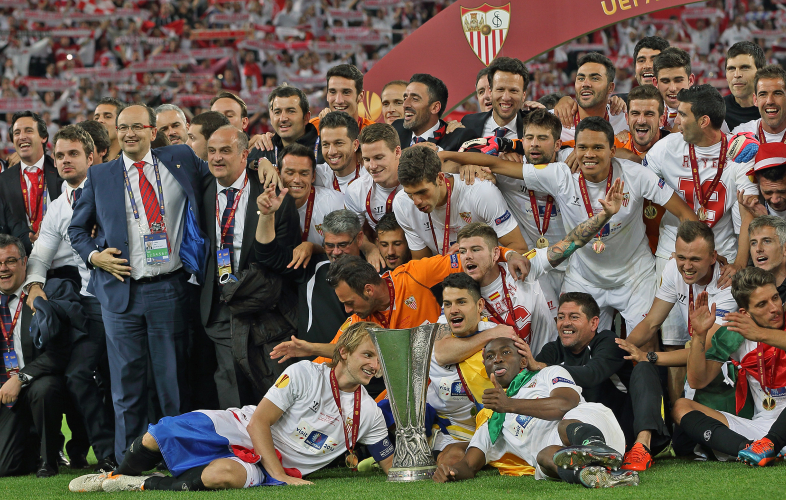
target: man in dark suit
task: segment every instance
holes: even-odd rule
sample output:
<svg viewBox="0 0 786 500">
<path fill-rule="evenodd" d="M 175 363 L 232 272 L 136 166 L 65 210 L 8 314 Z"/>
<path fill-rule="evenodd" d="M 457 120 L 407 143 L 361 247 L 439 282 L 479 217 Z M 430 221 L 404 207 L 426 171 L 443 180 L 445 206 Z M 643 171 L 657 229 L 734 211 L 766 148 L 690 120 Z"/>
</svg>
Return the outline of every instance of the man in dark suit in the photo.
<svg viewBox="0 0 786 500">
<path fill-rule="evenodd" d="M 31 251 L 48 203 L 57 198 L 61 192 L 62 179 L 58 175 L 57 170 L 51 157 L 45 154 L 45 145 L 48 140 L 48 133 L 45 121 L 36 113 L 28 111 L 14 113 L 11 123 L 10 132 L 14 146 L 21 160 L 0 175 L 0 199 L 4 199 L 5 207 L 4 217 L 8 226 L 12 227 L 16 224 L 23 224 L 29 228 L 22 240 L 27 253 Z"/>
<path fill-rule="evenodd" d="M 56 336 L 41 350 L 35 348 L 31 337 L 28 333 L 33 311 L 25 304 L 23 289 L 27 271 L 27 259 L 20 239 L 0 233 L 0 325 L 3 335 L 0 339 L 0 349 L 3 353 L 0 383 L 0 476 L 20 475 L 37 471 L 37 477 L 49 477 L 58 474 L 58 454 L 60 450 L 60 431 L 65 401 L 65 389 L 63 374 L 70 357 L 70 348 L 67 335 Z M 35 430 L 35 434 L 31 434 L 31 428 Z"/>
<path fill-rule="evenodd" d="M 206 162 L 198 158 L 188 146 L 178 144 L 150 151 L 150 144 L 156 138 L 155 115 L 151 108 L 141 104 L 126 107 L 118 114 L 116 125 L 123 154 L 118 159 L 90 168 L 80 200 L 75 206 L 69 231 L 72 246 L 93 271 L 88 288 L 100 302 L 105 323 L 115 417 L 115 453 L 119 463 L 129 445 L 147 426 L 147 386 L 148 358 L 152 361 L 152 372 L 160 406 L 165 417 L 180 414 L 187 341 L 187 290 L 185 286 L 190 274 L 202 275 L 204 254 L 207 250 L 207 238 L 198 226 L 202 210 L 201 187 L 210 174 Z M 90 238 L 94 224 L 97 228 L 96 239 Z M 200 247 L 198 236 L 204 240 Z"/>
<path fill-rule="evenodd" d="M 207 145 L 208 164 L 212 175 L 206 182 L 203 194 L 204 210 L 204 226 L 210 242 L 205 275 L 205 282 L 200 299 L 201 319 L 207 333 L 214 343 L 218 365 L 215 380 L 218 391 L 219 407 L 223 409 L 258 403 L 259 399 L 253 392 L 251 383 L 237 366 L 232 352 L 230 314 L 229 307 L 219 300 L 221 287 L 230 274 L 236 276 L 256 261 L 253 245 L 259 216 L 255 202 L 263 190 L 255 172 L 246 169 L 246 160 L 248 153 L 248 140 L 246 134 L 231 124 L 218 129 L 211 135 Z M 300 243 L 300 231 L 298 215 L 292 198 L 288 195 L 285 200 L 286 208 L 276 217 L 276 227 L 282 246 L 292 248 Z"/>
<path fill-rule="evenodd" d="M 449 134 L 447 130 L 447 124 L 441 117 L 446 108 L 448 97 L 448 89 L 441 80 L 431 75 L 421 73 L 413 75 L 408 84 L 404 96 L 404 118 L 391 123 L 398 133 L 402 149 L 423 142 L 433 143 L 445 150 L 457 151 L 464 142 L 477 137 L 465 128 L 459 128 Z"/>
</svg>

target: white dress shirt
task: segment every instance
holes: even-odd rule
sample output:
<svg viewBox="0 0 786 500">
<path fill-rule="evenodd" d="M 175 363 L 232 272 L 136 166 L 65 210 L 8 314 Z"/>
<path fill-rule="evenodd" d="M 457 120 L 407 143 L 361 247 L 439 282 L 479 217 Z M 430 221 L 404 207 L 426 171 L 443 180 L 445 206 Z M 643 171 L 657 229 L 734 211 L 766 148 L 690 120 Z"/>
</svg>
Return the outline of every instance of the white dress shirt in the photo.
<svg viewBox="0 0 786 500">
<path fill-rule="evenodd" d="M 18 367 L 20 370 L 25 366 L 22 345 L 21 336 L 22 310 L 21 312 L 13 330 L 13 346 L 18 362 Z M 10 313 L 12 320 L 19 305 L 19 298 L 22 293 L 24 285 L 19 288 L 13 293 L 14 297 L 11 297 L 8 303 Z"/>
<path fill-rule="evenodd" d="M 243 187 L 247 177 L 245 169 L 242 174 L 230 187 L 237 189 L 235 196 L 240 196 L 234 218 L 233 245 L 233 272 L 238 273 L 243 239 L 243 234 L 249 197 L 250 185 L 246 184 L 244 189 Z M 226 188 L 216 181 L 217 192 L 218 216 L 216 222 L 216 249 L 220 249 L 221 237 L 221 221 L 224 211 L 227 206 L 227 197 L 225 192 L 223 192 Z M 243 189 L 241 194 L 240 189 Z"/>
<path fill-rule="evenodd" d="M 415 137 L 420 137 L 426 141 L 434 137 L 434 135 L 438 128 L 440 127 L 441 123 L 440 121 L 437 121 L 435 125 L 419 136 L 414 134 L 414 130 L 411 140 L 410 146 L 414 145 Z"/>
<path fill-rule="evenodd" d="M 507 129 L 506 134 L 504 137 L 508 139 L 518 139 L 517 127 L 518 113 L 515 116 L 510 122 L 504 125 L 499 125 L 494 118 L 494 114 L 493 111 L 486 121 L 483 129 L 483 133 L 482 137 L 487 137 L 495 135 L 496 129 L 501 126 Z"/>
</svg>

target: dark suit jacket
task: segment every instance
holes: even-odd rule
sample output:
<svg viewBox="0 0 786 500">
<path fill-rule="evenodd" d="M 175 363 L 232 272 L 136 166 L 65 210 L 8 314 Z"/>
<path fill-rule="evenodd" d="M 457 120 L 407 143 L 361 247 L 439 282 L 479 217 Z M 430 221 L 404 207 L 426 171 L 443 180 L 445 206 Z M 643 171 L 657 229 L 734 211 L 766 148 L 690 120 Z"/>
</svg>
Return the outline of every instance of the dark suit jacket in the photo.
<svg viewBox="0 0 786 500">
<path fill-rule="evenodd" d="M 122 157 L 88 169 L 87 180 L 80 199 L 74 208 L 69 234 L 72 246 L 87 264 L 88 268 L 93 269 L 88 257 L 92 251 L 101 251 L 107 248 L 118 248 L 121 252 L 118 258 L 130 260 L 125 202 L 126 194 L 123 171 L 123 161 Z M 212 177 L 206 162 L 197 157 L 191 148 L 185 145 L 173 145 L 153 150 L 153 153 L 175 178 L 183 189 L 197 221 L 201 221 L 203 208 L 202 187 L 207 177 Z M 128 306 L 131 280 L 127 278 L 122 282 L 103 270 L 97 269 L 91 276 L 88 288 L 105 308 L 116 313 L 123 313 Z M 95 241 L 90 236 L 94 224 L 99 225 Z M 207 238 L 202 227 L 202 237 Z"/>
<path fill-rule="evenodd" d="M 467 130 L 471 131 L 475 139 L 477 138 L 483 137 L 483 130 L 487 120 L 492 115 L 493 111 L 489 111 L 485 112 L 477 113 L 466 115 L 460 120 Z M 527 115 L 521 111 L 518 112 L 517 133 L 519 139 L 523 138 L 523 125 Z"/>
<path fill-rule="evenodd" d="M 70 359 L 70 340 L 68 335 L 57 335 L 41 350 L 35 348 L 30 331 L 30 326 L 32 318 L 32 310 L 24 303 L 20 319 L 21 323 L 21 330 L 20 335 L 22 343 L 22 354 L 26 365 L 19 371 L 35 378 L 45 375 L 56 375 L 63 374 Z M 2 359 L 0 357 L 0 368 L 4 367 Z"/>
<path fill-rule="evenodd" d="M 445 135 L 441 140 L 436 141 L 432 138 L 428 141 L 435 143 L 446 151 L 458 151 L 464 142 L 478 137 L 465 128 L 459 128 L 453 132 Z M 413 135 L 412 131 L 404 128 L 403 124 L 404 120 L 400 119 L 393 122 L 392 125 L 398 133 L 402 149 L 403 148 L 409 147 Z M 446 124 L 440 119 L 440 127 Z"/>
<path fill-rule="evenodd" d="M 217 280 L 216 257 L 217 244 L 216 239 L 216 223 L 215 208 L 217 188 L 215 179 L 212 175 L 205 180 L 203 192 L 203 201 L 205 209 L 203 213 L 203 224 L 210 243 L 207 259 L 204 287 L 202 287 L 200 299 L 201 318 L 203 325 L 208 324 L 213 306 L 219 299 L 219 290 Z M 256 199 L 264 191 L 259 181 L 257 170 L 247 169 L 249 195 L 244 226 L 239 268 L 234 270 L 236 274 L 248 268 L 250 264 L 257 261 L 253 247 L 258 220 Z M 294 200 L 291 196 L 286 195 L 279 210 L 275 214 L 275 220 L 276 240 L 286 247 L 293 248 L 301 243 L 301 235 L 298 215 Z"/>
<path fill-rule="evenodd" d="M 29 227 L 26 220 L 25 204 L 20 183 L 21 163 L 17 163 L 0 174 L 0 198 L 4 203 L 4 216 L 0 216 L 0 225 L 5 220 L 6 227 L 12 230 L 21 226 L 26 229 L 22 235 L 14 235 L 21 237 L 29 256 L 32 246 L 29 237 Z M 63 179 L 59 177 L 53 160 L 50 156 L 44 155 L 44 177 L 50 198 L 54 200 L 60 195 Z"/>
</svg>

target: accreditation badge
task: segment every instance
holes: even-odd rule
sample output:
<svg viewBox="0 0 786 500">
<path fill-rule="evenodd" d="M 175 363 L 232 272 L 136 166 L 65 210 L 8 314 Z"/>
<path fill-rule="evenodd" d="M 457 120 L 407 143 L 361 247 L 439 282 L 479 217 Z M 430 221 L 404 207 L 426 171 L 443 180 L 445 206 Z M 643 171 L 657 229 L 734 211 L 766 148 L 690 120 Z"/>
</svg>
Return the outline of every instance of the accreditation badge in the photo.
<svg viewBox="0 0 786 500">
<path fill-rule="evenodd" d="M 229 249 L 217 249 L 217 264 L 219 280 L 221 283 L 221 279 L 231 274 L 232 272 L 232 264 L 230 256 Z"/>
<path fill-rule="evenodd" d="M 169 243 L 166 232 L 154 232 L 149 234 L 143 235 L 143 246 L 145 251 L 146 265 L 155 266 L 167 264 L 170 260 Z"/>
</svg>

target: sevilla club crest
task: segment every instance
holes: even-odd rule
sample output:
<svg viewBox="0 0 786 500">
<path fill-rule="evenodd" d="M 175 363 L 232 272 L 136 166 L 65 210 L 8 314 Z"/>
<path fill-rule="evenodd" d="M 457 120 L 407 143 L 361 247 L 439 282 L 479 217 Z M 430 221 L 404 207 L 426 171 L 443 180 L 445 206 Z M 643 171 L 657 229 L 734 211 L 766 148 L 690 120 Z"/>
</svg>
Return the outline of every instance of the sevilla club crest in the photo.
<svg viewBox="0 0 786 500">
<path fill-rule="evenodd" d="M 508 33 L 510 22 L 510 3 L 504 6 L 492 6 L 485 3 L 481 6 L 474 8 L 461 7 L 461 22 L 465 35 L 470 46 L 479 59 L 487 66 L 491 63 L 500 51 Z"/>
</svg>

